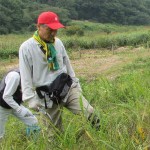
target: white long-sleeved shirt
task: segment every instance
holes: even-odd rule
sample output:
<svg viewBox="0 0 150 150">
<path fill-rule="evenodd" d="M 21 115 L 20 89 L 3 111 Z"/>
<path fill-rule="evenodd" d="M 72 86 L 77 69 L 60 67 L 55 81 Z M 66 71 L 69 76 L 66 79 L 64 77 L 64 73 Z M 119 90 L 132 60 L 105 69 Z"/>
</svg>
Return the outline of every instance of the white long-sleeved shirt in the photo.
<svg viewBox="0 0 150 150">
<path fill-rule="evenodd" d="M 16 91 L 19 85 L 20 81 L 20 77 L 19 73 L 15 72 L 16 71 L 12 71 L 8 73 L 5 78 L 5 83 L 6 85 L 4 90 L 3 97 L 4 101 L 11 107 L 17 111 L 19 111 L 21 108 L 17 102 L 13 99 L 13 95 Z"/>
<path fill-rule="evenodd" d="M 40 48 L 40 44 L 33 38 L 30 38 L 21 45 L 19 51 L 19 65 L 21 77 L 23 97 L 23 101 L 28 100 L 34 98 L 35 100 L 35 87 L 39 87 L 45 85 L 49 85 L 59 74 L 63 73 L 67 73 L 73 78 L 75 78 L 75 74 L 70 62 L 69 58 L 63 44 L 60 39 L 56 38 L 55 37 L 55 41 L 54 46 L 57 52 L 56 56 L 60 69 L 56 70 L 58 71 L 49 70 L 46 58 L 45 59 L 45 55 Z"/>
</svg>

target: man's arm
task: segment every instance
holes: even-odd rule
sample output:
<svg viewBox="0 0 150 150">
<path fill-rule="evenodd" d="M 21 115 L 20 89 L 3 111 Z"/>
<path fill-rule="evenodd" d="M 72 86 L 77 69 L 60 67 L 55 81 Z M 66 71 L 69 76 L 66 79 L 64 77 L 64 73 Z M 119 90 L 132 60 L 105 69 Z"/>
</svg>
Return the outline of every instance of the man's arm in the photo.
<svg viewBox="0 0 150 150">
<path fill-rule="evenodd" d="M 21 78 L 21 82 L 22 90 L 23 98 L 22 96 L 23 101 L 27 101 L 27 99 L 29 103 L 29 107 L 35 109 L 36 109 L 36 108 L 39 104 L 39 103 L 37 99 L 37 95 L 33 86 L 32 77 L 33 76 L 32 73 L 32 68 L 33 64 L 32 63 L 32 59 L 30 55 L 30 52 L 28 50 L 27 45 L 23 44 L 23 46 L 22 44 L 19 50 L 19 66 Z"/>
<path fill-rule="evenodd" d="M 21 82 L 23 97 L 23 101 L 25 101 L 33 97 L 34 97 L 35 94 L 33 89 L 32 78 L 32 60 L 30 56 L 30 53 L 28 53 L 28 49 L 25 47 L 27 47 L 26 45 L 22 45 L 19 50 L 19 66 L 21 78 Z"/>
<path fill-rule="evenodd" d="M 6 85 L 4 90 L 3 97 L 4 100 L 9 106 L 17 111 L 20 111 L 21 108 L 17 102 L 13 99 L 13 95 L 16 91 L 18 87 L 20 80 L 20 76 L 17 72 L 13 71 L 9 73 L 8 73 L 5 79 L 5 83 Z"/>
<path fill-rule="evenodd" d="M 72 67 L 70 60 L 66 51 L 64 47 L 63 45 L 64 52 L 63 53 L 63 59 L 65 66 L 66 64 L 67 72 L 71 77 L 73 81 L 73 86 L 72 84 L 73 87 L 78 85 L 81 91 L 82 91 L 81 88 L 79 81 L 79 80 L 80 79 L 76 78 L 75 73 Z"/>
<path fill-rule="evenodd" d="M 66 51 L 63 45 L 63 61 L 66 66 L 67 69 L 67 73 L 73 78 L 75 78 L 75 73 L 70 62 L 70 60 Z"/>
</svg>

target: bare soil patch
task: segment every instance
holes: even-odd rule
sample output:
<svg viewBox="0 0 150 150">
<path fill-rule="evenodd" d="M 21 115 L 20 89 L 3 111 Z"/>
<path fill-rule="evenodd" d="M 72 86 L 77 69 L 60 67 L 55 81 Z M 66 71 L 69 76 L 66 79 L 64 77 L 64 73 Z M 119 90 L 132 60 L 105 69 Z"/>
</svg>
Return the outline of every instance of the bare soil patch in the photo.
<svg viewBox="0 0 150 150">
<path fill-rule="evenodd" d="M 105 75 L 106 73 L 107 72 L 111 70 L 117 70 L 117 68 L 119 69 L 124 65 L 129 64 L 127 63 L 132 63 L 136 58 L 141 57 L 142 54 L 144 58 L 148 53 L 148 51 L 145 53 L 143 53 L 143 48 L 138 48 L 130 49 L 126 47 L 121 47 L 117 49 L 113 55 L 112 51 L 104 50 L 106 51 L 96 50 L 85 50 L 80 54 L 76 52 L 73 52 L 75 56 L 73 58 L 76 56 L 76 59 L 73 59 L 71 61 L 73 67 L 75 71 L 77 76 L 79 77 L 94 78 L 99 75 Z M 112 72 L 112 74 L 107 74 L 108 78 L 114 78 L 117 76 L 116 72 Z M 78 56 L 81 55 L 81 57 Z"/>
<path fill-rule="evenodd" d="M 112 71 L 112 73 L 111 70 L 116 70 L 120 68 L 124 65 L 128 63 L 130 63 L 142 54 L 143 56 L 144 57 L 148 55 L 150 55 L 149 51 L 147 49 L 147 52 L 143 53 L 143 49 L 142 47 L 131 49 L 127 47 L 119 47 L 118 49 L 113 52 L 109 50 L 102 50 L 98 49 L 94 50 L 93 49 L 89 50 L 82 50 L 79 52 L 73 52 L 70 54 L 71 62 L 77 76 L 80 77 L 84 77 L 89 79 L 93 79 L 98 76 L 101 75 L 107 75 L 108 78 L 115 78 L 117 75 L 117 73 Z M 1 61 L 0 64 L 0 74 L 2 74 L 2 72 L 5 72 L 13 68 L 18 67 L 18 59 L 12 59 L 14 60 L 6 61 Z M 111 74 L 112 75 L 108 74 L 108 70 Z"/>
</svg>

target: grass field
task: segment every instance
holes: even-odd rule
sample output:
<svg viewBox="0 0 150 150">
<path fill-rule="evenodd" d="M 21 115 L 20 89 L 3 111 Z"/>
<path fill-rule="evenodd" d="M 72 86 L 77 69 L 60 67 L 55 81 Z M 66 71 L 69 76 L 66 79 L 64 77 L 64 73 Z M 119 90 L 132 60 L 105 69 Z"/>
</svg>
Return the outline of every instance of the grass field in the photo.
<svg viewBox="0 0 150 150">
<path fill-rule="evenodd" d="M 72 53 L 71 58 L 71 62 L 75 70 L 77 75 L 80 79 L 80 82 L 83 89 L 83 93 L 85 96 L 95 108 L 98 115 L 101 119 L 101 127 L 100 131 L 95 131 L 85 119 L 83 116 L 75 116 L 73 115 L 65 109 L 63 116 L 63 121 L 65 130 L 63 134 L 56 134 L 55 141 L 53 142 L 48 142 L 48 132 L 42 122 L 40 121 L 40 125 L 42 129 L 36 142 L 32 137 L 29 138 L 25 136 L 25 126 L 14 118 L 10 118 L 6 127 L 6 135 L 5 140 L 1 142 L 0 147 L 3 150 L 10 149 L 17 150 L 19 149 L 32 150 L 36 149 L 41 150 L 61 149 L 66 150 L 88 149 L 89 150 L 110 150 L 108 149 L 121 150 L 133 149 L 138 150 L 145 149 L 150 145 L 150 84 L 149 80 L 150 72 L 149 68 L 150 62 L 150 56 L 149 49 L 140 48 L 132 49 L 129 47 L 123 47 L 116 50 L 114 54 L 110 51 L 92 50 L 85 50 L 79 56 L 78 52 Z M 77 141 L 76 135 L 81 128 L 86 131 Z M 36 116 L 41 120 L 42 115 Z"/>
<path fill-rule="evenodd" d="M 46 125 L 43 124 L 42 120 L 44 116 L 36 112 L 32 112 L 39 118 L 39 124 L 41 127 L 41 131 L 37 138 L 33 136 L 29 137 L 25 136 L 25 126 L 14 117 L 10 117 L 6 126 L 6 134 L 4 140 L 0 141 L 0 149 L 3 150 L 77 150 L 149 150 L 150 146 L 150 68 L 149 70 L 150 62 L 150 51 L 147 41 L 149 42 L 149 27 L 130 27 L 111 25 L 85 23 L 77 22 L 76 25 L 81 26 L 85 32 L 84 36 L 79 37 L 76 35 L 71 36 L 71 38 L 67 37 L 62 30 L 59 35 L 64 35 L 62 38 L 66 45 L 72 39 L 79 42 L 82 45 L 73 45 L 67 49 L 69 56 L 70 56 L 72 65 L 76 73 L 76 76 L 80 79 L 80 83 L 83 90 L 83 94 L 95 109 L 95 111 L 101 119 L 101 127 L 99 131 L 97 131 L 91 127 L 89 122 L 87 122 L 83 115 L 79 116 L 71 114 L 68 110 L 64 109 L 63 118 L 64 132 L 59 134 L 55 132 L 54 140 L 50 142 L 49 135 L 49 131 Z M 0 46 L 0 53 L 3 54 L 0 58 L 0 77 L 2 77 L 5 72 L 11 68 L 18 66 L 18 58 L 9 52 L 13 50 L 18 53 L 20 43 L 32 35 L 30 34 L 20 35 L 15 35 L 0 36 L 1 41 Z M 108 48 L 94 46 L 94 49 L 89 43 L 90 38 L 90 34 L 94 43 L 104 39 L 104 45 L 108 46 Z M 110 39 L 118 39 L 117 43 L 124 43 L 125 41 L 129 44 L 121 44 L 115 47 L 114 50 L 107 45 Z M 76 136 L 81 129 L 85 132 L 80 137 Z M 4 37 L 6 40 L 6 36 L 9 43 L 5 44 Z M 106 42 L 106 36 L 108 40 Z"/>
<path fill-rule="evenodd" d="M 68 52 L 69 51 L 75 51 L 87 49 L 101 49 L 103 48 L 108 49 L 112 49 L 112 50 L 118 47 L 126 46 L 139 47 L 139 46 L 148 47 L 150 46 L 150 28 L 145 26 L 123 26 L 119 25 L 107 24 L 94 23 L 86 21 L 87 22 L 79 21 L 73 21 L 71 25 L 72 26 L 67 26 L 66 29 L 60 29 L 58 33 L 58 37 L 60 37 L 64 44 Z M 18 51 L 21 44 L 24 41 L 30 37 L 32 37 L 33 33 L 23 33 L 25 34 L 20 34 L 0 35 L 0 60 L 3 59 L 7 59 L 16 56 L 18 56 Z"/>
</svg>

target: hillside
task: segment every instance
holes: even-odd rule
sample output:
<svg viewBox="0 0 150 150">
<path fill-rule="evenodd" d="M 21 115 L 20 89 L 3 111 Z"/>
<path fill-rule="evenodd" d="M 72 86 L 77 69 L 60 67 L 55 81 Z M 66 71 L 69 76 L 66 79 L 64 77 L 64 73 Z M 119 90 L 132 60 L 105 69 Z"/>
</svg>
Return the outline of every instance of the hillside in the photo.
<svg viewBox="0 0 150 150">
<path fill-rule="evenodd" d="M 125 1 L 119 0 L 113 0 L 109 1 L 103 0 L 61 0 L 9 0 L 0 0 L 0 18 L 1 22 L 0 23 L 0 34 L 19 33 L 35 30 L 35 25 L 37 21 L 37 18 L 40 13 L 44 11 L 53 11 L 57 13 L 60 17 L 61 22 L 67 26 L 71 20 L 88 20 L 93 22 L 106 23 L 118 24 L 127 25 L 150 25 L 150 9 L 149 11 L 150 4 L 150 0 L 129 0 Z"/>
</svg>

